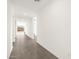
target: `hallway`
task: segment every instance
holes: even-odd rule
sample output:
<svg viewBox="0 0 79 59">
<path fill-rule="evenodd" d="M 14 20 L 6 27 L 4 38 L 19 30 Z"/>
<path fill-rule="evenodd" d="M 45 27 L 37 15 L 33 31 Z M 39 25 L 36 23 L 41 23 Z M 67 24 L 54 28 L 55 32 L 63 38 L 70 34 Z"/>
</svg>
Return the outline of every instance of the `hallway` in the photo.
<svg viewBox="0 0 79 59">
<path fill-rule="evenodd" d="M 29 37 L 26 35 L 17 35 L 16 40 L 13 46 L 13 50 L 12 51 L 9 59 L 59 59 L 57 57 L 53 55 L 45 49 L 34 40 Z"/>
</svg>

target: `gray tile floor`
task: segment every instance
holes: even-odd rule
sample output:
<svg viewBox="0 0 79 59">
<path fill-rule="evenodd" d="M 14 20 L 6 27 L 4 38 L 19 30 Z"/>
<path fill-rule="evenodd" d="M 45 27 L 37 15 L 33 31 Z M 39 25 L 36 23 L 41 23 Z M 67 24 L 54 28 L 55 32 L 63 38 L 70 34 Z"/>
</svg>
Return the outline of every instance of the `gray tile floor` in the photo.
<svg viewBox="0 0 79 59">
<path fill-rule="evenodd" d="M 10 56 L 10 59 L 59 59 L 57 57 L 52 54 L 40 45 L 37 43 L 32 39 L 26 35 L 27 36 L 19 36 L 17 37 L 15 42 L 14 45 L 13 49 Z"/>
</svg>

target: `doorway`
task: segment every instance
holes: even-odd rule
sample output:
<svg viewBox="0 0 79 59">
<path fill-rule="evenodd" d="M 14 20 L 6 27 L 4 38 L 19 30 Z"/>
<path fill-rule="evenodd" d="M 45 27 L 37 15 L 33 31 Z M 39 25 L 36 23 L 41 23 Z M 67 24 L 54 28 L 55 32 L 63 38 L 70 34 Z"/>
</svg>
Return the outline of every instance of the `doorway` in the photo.
<svg viewBox="0 0 79 59">
<path fill-rule="evenodd" d="M 31 38 L 36 40 L 37 32 L 37 18 L 35 17 L 15 17 L 15 37 L 19 35 L 19 36 L 24 35 L 26 35 L 30 37 Z"/>
</svg>

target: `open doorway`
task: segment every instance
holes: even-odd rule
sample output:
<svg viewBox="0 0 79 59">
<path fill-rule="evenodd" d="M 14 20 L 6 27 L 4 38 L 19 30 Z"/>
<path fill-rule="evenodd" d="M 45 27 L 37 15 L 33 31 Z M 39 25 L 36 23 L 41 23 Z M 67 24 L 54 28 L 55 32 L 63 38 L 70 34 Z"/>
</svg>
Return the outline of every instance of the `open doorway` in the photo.
<svg viewBox="0 0 79 59">
<path fill-rule="evenodd" d="M 15 28 L 16 32 L 16 36 L 18 36 L 22 35 L 23 36 L 25 34 L 26 30 L 26 23 L 23 19 L 17 18 L 16 19 L 16 23 Z"/>
</svg>

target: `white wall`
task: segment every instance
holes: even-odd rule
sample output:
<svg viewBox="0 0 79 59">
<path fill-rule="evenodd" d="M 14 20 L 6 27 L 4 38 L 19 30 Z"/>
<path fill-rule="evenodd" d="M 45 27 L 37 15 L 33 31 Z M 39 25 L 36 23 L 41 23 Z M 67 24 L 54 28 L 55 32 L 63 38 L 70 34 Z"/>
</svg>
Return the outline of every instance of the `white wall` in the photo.
<svg viewBox="0 0 79 59">
<path fill-rule="evenodd" d="M 33 39 L 34 39 L 33 28 L 33 23 L 32 19 L 25 19 L 26 21 L 26 33 L 25 31 L 26 35 L 27 35 Z"/>
<path fill-rule="evenodd" d="M 38 23 L 38 43 L 45 47 L 47 49 L 56 56 L 60 59 L 70 59 L 70 0 L 53 0 L 47 7 L 43 8 L 43 10 L 38 13 L 38 20 L 39 18 Z"/>
<path fill-rule="evenodd" d="M 10 0 L 8 0 L 8 1 L 7 5 L 8 3 L 7 7 L 8 9 L 7 14 L 8 12 L 7 17 L 7 59 L 9 59 L 10 54 L 12 49 L 12 43 L 11 36 L 12 38 L 11 33 L 11 4 Z"/>
</svg>

